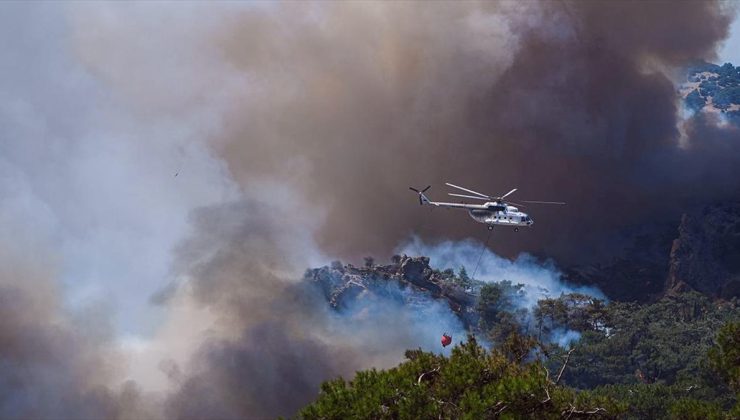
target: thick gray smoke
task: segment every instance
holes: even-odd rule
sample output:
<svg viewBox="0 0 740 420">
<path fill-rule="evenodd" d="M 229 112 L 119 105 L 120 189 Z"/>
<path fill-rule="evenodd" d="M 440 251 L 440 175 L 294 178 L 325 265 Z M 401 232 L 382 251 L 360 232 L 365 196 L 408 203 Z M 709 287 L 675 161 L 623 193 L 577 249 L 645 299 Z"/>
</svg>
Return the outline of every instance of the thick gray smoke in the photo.
<svg viewBox="0 0 740 420">
<path fill-rule="evenodd" d="M 139 397 L 139 385 L 128 381 L 130 352 L 120 344 L 134 334 L 151 334 L 158 329 L 158 319 L 164 318 L 163 310 L 147 304 L 147 297 L 168 281 L 171 246 L 188 233 L 187 215 L 192 208 L 229 198 L 233 189 L 220 162 L 210 157 L 201 138 L 209 131 L 208 120 L 197 107 L 175 125 L 171 118 L 142 119 L 130 108 L 121 105 L 109 88 L 87 70 L 73 52 L 71 13 L 63 3 L 31 3 L 7 2 L 0 4 L 0 43 L 4 52 L 0 66 L 0 282 L 0 418 L 151 418 L 138 410 L 155 413 L 154 396 Z M 189 169 L 178 178 L 172 176 L 182 167 Z"/>
<path fill-rule="evenodd" d="M 431 217 L 419 209 L 406 187 L 441 186 L 446 180 L 496 195 L 518 186 L 519 190 L 512 198 L 568 201 L 568 208 L 528 207 L 538 227 L 525 235 L 504 235 L 492 243 L 493 250 L 512 256 L 524 249 L 578 262 L 606 246 L 616 229 L 636 223 L 674 218 L 692 204 L 737 195 L 739 179 L 729 173 L 739 162 L 737 129 L 716 129 L 700 117 L 689 121 L 682 140 L 677 97 L 671 76 L 692 59 L 712 59 L 717 42 L 725 38 L 731 17 L 717 2 L 625 2 L 547 1 L 538 3 L 526 2 L 437 3 L 420 9 L 415 3 L 380 3 L 312 5 L 302 9 L 291 6 L 245 12 L 226 26 L 221 46 L 228 61 L 254 79 L 257 89 L 228 119 L 228 130 L 221 137 L 221 151 L 238 181 L 246 182 L 256 174 L 273 174 L 298 164 L 304 174 L 296 183 L 314 202 L 328 207 L 328 221 L 319 234 L 320 245 L 334 253 L 358 257 L 366 253 L 381 255 L 423 224 L 425 237 L 457 239 L 480 235 L 479 228 L 464 215 L 439 211 Z M 444 197 L 442 187 L 431 190 L 431 197 Z"/>
<path fill-rule="evenodd" d="M 247 417 L 288 415 L 315 396 L 322 380 L 362 368 L 394 366 L 406 348 L 433 346 L 441 326 L 457 333 L 460 327 L 447 309 L 431 303 L 423 313 L 384 300 L 336 314 L 298 281 L 304 269 L 337 257 L 386 256 L 417 229 L 425 240 L 475 238 L 481 228 L 463 214 L 421 210 L 406 186 L 440 185 L 447 180 L 496 194 L 518 186 L 520 199 L 568 200 L 568 209 L 527 208 L 537 222 L 531 232 L 497 234 L 492 248 L 507 257 L 526 250 L 578 262 L 609 248 L 609 233 L 632 224 L 672 218 L 688 204 L 735 196 L 740 191 L 738 130 L 700 115 L 681 121 L 672 77 L 691 59 L 712 59 L 716 45 L 725 37 L 732 14 L 717 2 L 511 2 L 445 3 L 334 2 L 257 4 L 83 4 L 45 9 L 4 4 L 2 41 L 6 52 L 0 109 L 0 193 L 0 225 L 4 239 L 0 246 L 0 417 Z M 108 310 L 128 315 L 126 326 L 149 325 L 156 333 L 120 348 L 115 326 L 97 322 L 107 311 L 80 312 L 82 305 L 109 292 L 117 297 Z M 495 273 L 497 263 L 535 285 L 536 278 L 560 288 L 555 270 L 522 259 L 510 265 L 490 255 L 481 275 Z M 160 312 L 139 307 L 153 292 Z"/>
<path fill-rule="evenodd" d="M 120 375 L 123 359 L 113 344 L 112 330 L 109 323 L 110 314 L 101 307 L 88 307 L 71 314 L 62 309 L 54 276 L 55 267 L 48 262 L 48 255 L 28 248 L 8 248 L 3 245 L 0 249 L 0 417 L 5 419 L 73 417 L 83 419 L 102 418 L 136 418 L 144 413 L 148 403 L 140 394 L 138 386 L 132 382 L 114 382 Z"/>
<path fill-rule="evenodd" d="M 177 367 L 184 375 L 166 404 L 168 416 L 179 418 L 204 418 L 269 417 L 277 415 L 290 415 L 317 395 L 319 382 L 340 375 L 350 377 L 356 370 L 369 366 L 390 367 L 400 362 L 404 349 L 419 347 L 435 349 L 441 328 L 464 337 L 464 329 L 445 303 L 428 300 L 419 308 L 410 308 L 393 298 L 412 291 L 388 290 L 387 296 L 361 302 L 339 311 L 332 311 L 316 286 L 300 281 L 302 267 L 319 263 L 311 252 L 317 247 L 312 242 L 311 218 L 305 213 L 303 219 L 291 218 L 291 199 L 277 201 L 256 198 L 198 211 L 194 214 L 195 233 L 179 248 L 177 263 L 188 282 L 180 286 L 192 294 L 194 304 L 215 313 L 221 333 L 207 337 L 189 362 Z"/>
</svg>

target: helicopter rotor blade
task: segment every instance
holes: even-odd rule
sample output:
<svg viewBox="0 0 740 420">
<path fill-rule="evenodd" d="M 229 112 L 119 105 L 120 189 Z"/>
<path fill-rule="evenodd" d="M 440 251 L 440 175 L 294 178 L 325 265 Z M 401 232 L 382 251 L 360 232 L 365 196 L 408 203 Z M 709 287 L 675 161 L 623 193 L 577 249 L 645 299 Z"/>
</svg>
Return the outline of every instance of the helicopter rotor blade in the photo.
<svg viewBox="0 0 740 420">
<path fill-rule="evenodd" d="M 517 203 L 509 201 L 506 203 L 511 204 L 512 204 L 518 207 L 528 207 L 522 204 Z"/>
<path fill-rule="evenodd" d="M 427 191 L 427 190 L 431 188 L 431 185 L 428 186 L 421 191 L 422 193 Z"/>
<path fill-rule="evenodd" d="M 409 187 L 409 189 L 417 193 L 421 192 L 420 191 L 412 187 Z"/>
<path fill-rule="evenodd" d="M 487 201 L 489 200 L 486 198 L 475 196 L 465 195 L 452 193 L 448 193 L 448 195 L 452 196 L 461 197 L 480 200 Z"/>
<path fill-rule="evenodd" d="M 567 203 L 563 202 L 545 201 L 533 201 L 521 200 L 526 203 L 543 204 L 566 205 L 565 204 Z"/>
<path fill-rule="evenodd" d="M 498 198 L 503 199 L 516 191 L 517 191 L 517 188 L 515 188 L 513 189 L 507 193 L 500 197 Z"/>
<path fill-rule="evenodd" d="M 449 183 L 444 183 L 447 185 L 451 187 L 459 189 L 485 198 L 492 198 L 489 196 L 472 190 L 462 187 Z"/>
</svg>

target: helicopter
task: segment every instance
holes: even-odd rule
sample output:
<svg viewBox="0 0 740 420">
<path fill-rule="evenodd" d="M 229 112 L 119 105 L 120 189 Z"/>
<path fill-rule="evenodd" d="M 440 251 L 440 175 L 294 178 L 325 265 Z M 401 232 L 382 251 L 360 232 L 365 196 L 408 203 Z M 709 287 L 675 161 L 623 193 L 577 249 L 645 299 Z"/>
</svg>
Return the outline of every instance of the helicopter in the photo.
<svg viewBox="0 0 740 420">
<path fill-rule="evenodd" d="M 449 183 L 445 183 L 446 185 L 474 195 L 468 195 L 453 193 L 447 193 L 452 196 L 486 201 L 482 204 L 474 204 L 430 201 L 424 193 L 432 187 L 428 186 L 421 190 L 412 187 L 408 188 L 418 194 L 420 205 L 429 205 L 437 207 L 456 208 L 466 209 L 471 217 L 477 222 L 487 224 L 488 230 L 492 230 L 495 225 L 510 226 L 514 227 L 514 231 L 518 233 L 519 227 L 530 227 L 535 223 L 529 215 L 519 210 L 516 206 L 525 207 L 524 205 L 504 200 L 518 189 L 516 188 L 500 196 L 491 196 L 477 192 L 473 190 Z M 565 202 L 521 200 L 525 203 L 565 205 Z"/>
</svg>

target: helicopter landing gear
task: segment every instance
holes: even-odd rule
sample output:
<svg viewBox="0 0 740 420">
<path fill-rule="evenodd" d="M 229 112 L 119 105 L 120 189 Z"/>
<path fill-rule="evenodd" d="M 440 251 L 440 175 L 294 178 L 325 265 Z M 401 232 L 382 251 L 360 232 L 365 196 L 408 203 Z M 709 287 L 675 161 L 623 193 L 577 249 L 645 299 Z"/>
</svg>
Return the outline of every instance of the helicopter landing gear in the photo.
<svg viewBox="0 0 740 420">
<path fill-rule="evenodd" d="M 491 225 L 490 225 L 486 228 L 490 231 L 493 230 L 493 226 Z"/>
<path fill-rule="evenodd" d="M 519 230 L 518 226 L 517 228 L 516 226 L 514 229 L 515 232 L 518 232 Z"/>
</svg>

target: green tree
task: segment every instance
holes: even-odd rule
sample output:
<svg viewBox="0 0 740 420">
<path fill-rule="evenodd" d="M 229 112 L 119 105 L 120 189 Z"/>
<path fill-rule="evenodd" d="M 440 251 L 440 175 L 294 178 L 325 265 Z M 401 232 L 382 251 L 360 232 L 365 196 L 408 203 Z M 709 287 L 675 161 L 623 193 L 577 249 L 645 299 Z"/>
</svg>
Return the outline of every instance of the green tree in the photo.
<svg viewBox="0 0 740 420">
<path fill-rule="evenodd" d="M 368 257 L 364 257 L 364 264 L 366 268 L 371 268 L 374 266 L 375 262 L 374 258 L 371 256 L 366 256 Z"/>
<path fill-rule="evenodd" d="M 698 90 L 694 90 L 686 96 L 685 101 L 688 108 L 696 112 L 702 110 L 706 103 L 705 97 L 702 97 Z"/>
<path fill-rule="evenodd" d="M 624 406 L 626 411 L 622 416 L 626 419 L 719 419 L 725 417 L 719 404 L 715 402 L 698 399 L 695 395 L 696 389 L 677 385 L 653 384 L 636 384 L 632 385 L 609 385 L 597 388 L 591 393 L 620 402 Z"/>
<path fill-rule="evenodd" d="M 480 323 L 479 327 L 484 331 L 489 331 L 500 324 L 507 324 L 503 327 L 508 331 L 512 331 L 518 329 L 521 325 L 517 322 L 516 309 L 516 301 L 523 296 L 523 285 L 519 284 L 514 285 L 509 280 L 504 280 L 499 282 L 486 283 L 480 287 L 478 302 L 476 308 L 480 318 Z M 501 338 L 505 339 L 508 334 L 504 334 Z"/>
<path fill-rule="evenodd" d="M 740 322 L 729 322 L 720 329 L 717 335 L 716 341 L 716 345 L 709 350 L 708 354 L 710 365 L 730 386 L 736 392 L 740 392 Z"/>
<path fill-rule="evenodd" d="M 609 398 L 586 392 L 581 393 L 554 383 L 540 362 L 522 363 L 512 362 L 498 350 L 486 351 L 470 335 L 467 341 L 454 347 L 449 358 L 418 350 L 406 351 L 407 361 L 395 368 L 379 371 L 374 369 L 359 372 L 350 383 L 340 378 L 323 384 L 318 399 L 300 412 L 299 417 L 309 419 L 419 419 L 446 418 L 479 419 L 500 417 L 544 419 L 596 415 L 615 416 L 623 412 L 624 407 Z"/>
<path fill-rule="evenodd" d="M 461 266 L 459 270 L 459 274 L 458 275 L 459 279 L 463 282 L 468 282 L 471 280 L 468 274 L 467 275 L 467 271 L 464 266 Z"/>
</svg>

